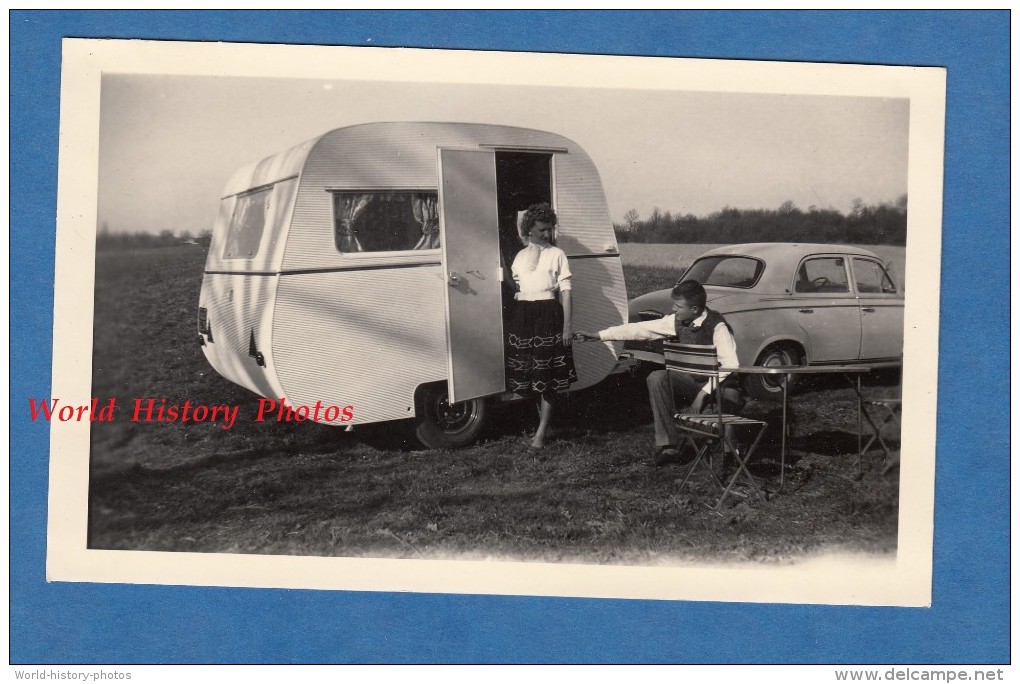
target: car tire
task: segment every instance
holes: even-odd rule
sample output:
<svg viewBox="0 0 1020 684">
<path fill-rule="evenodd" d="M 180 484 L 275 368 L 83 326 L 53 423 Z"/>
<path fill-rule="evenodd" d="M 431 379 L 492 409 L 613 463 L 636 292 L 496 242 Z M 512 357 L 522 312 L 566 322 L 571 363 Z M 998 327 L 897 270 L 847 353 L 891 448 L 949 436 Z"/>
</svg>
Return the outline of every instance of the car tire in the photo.
<svg viewBox="0 0 1020 684">
<path fill-rule="evenodd" d="M 487 424 L 487 406 L 484 398 L 478 398 L 456 403 L 452 405 L 448 403 L 448 395 L 445 382 L 421 387 L 416 399 L 415 437 L 420 444 L 429 449 L 448 449 L 464 447 L 476 441 Z"/>
<path fill-rule="evenodd" d="M 748 374 L 745 377 L 745 389 L 750 397 L 759 400 L 782 400 L 782 380 L 780 375 Z M 761 366 L 789 366 L 802 365 L 802 357 L 794 347 L 788 344 L 775 344 L 765 349 L 759 356 L 754 365 Z M 788 391 L 792 390 L 795 384 L 796 376 L 789 377 Z"/>
</svg>

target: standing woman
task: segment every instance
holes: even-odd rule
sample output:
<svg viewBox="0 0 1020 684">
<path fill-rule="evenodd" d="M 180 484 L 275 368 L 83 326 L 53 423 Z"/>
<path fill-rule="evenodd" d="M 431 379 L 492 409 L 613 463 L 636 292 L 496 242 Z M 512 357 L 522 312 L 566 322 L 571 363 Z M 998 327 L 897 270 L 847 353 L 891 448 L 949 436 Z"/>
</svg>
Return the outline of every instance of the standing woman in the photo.
<svg viewBox="0 0 1020 684">
<path fill-rule="evenodd" d="M 506 360 L 507 384 L 510 391 L 525 397 L 539 395 L 540 423 L 530 445 L 537 450 L 544 447 L 556 393 L 567 389 L 577 378 L 571 350 L 571 274 L 565 253 L 553 244 L 553 232 L 557 222 L 557 216 L 548 203 L 530 205 L 520 224 L 520 236 L 529 244 L 515 256 L 511 271 L 518 290 L 507 321 Z"/>
</svg>

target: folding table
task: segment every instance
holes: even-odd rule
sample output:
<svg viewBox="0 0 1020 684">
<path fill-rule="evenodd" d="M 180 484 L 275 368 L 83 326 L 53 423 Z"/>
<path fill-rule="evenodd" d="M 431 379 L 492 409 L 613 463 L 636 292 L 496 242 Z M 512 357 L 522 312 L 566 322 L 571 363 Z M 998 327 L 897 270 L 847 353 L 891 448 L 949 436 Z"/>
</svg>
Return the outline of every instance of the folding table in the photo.
<svg viewBox="0 0 1020 684">
<path fill-rule="evenodd" d="M 860 470 L 862 453 L 861 442 L 863 409 L 862 411 L 863 398 L 861 392 L 861 375 L 871 371 L 870 367 L 861 365 L 831 365 L 827 366 L 742 366 L 734 368 L 719 368 L 720 372 L 733 372 L 743 374 L 765 374 L 782 376 L 782 426 L 781 451 L 780 488 L 785 484 L 785 466 L 788 406 L 788 394 L 789 376 L 794 375 L 841 374 L 856 393 L 858 402 L 858 469 Z M 851 376 L 856 376 L 856 382 L 852 381 Z"/>
</svg>

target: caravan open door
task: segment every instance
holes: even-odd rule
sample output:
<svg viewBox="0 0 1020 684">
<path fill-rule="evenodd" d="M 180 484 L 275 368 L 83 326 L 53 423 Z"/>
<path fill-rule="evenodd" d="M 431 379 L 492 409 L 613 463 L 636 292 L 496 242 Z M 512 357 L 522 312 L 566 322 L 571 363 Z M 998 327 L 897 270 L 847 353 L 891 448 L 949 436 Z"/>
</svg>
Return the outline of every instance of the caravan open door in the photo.
<svg viewBox="0 0 1020 684">
<path fill-rule="evenodd" d="M 499 393 L 505 390 L 498 222 L 495 154 L 491 151 L 440 148 L 438 157 L 441 243 L 443 271 L 446 281 L 446 313 L 448 352 L 448 386 L 451 403 Z"/>
</svg>

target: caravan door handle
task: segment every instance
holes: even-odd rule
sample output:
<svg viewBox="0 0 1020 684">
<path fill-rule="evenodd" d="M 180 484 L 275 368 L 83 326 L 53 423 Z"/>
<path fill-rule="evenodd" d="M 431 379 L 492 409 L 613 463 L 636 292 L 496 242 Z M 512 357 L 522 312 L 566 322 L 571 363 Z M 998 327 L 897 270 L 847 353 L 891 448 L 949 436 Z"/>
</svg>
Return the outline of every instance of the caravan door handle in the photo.
<svg viewBox="0 0 1020 684">
<path fill-rule="evenodd" d="M 454 285 L 458 285 L 461 279 L 458 273 L 454 271 L 450 271 L 448 275 L 449 284 Z"/>
<path fill-rule="evenodd" d="M 812 309 L 799 309 L 799 312 L 802 313 L 809 314 L 814 312 L 814 310 Z"/>
</svg>

